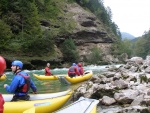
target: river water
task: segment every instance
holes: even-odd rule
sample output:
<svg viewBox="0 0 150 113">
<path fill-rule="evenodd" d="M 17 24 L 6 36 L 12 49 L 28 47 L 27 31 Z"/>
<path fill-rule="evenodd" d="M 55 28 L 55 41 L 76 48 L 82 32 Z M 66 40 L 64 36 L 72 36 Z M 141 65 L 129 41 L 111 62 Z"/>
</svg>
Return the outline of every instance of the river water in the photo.
<svg viewBox="0 0 150 113">
<path fill-rule="evenodd" d="M 32 73 L 38 74 L 42 74 L 43 76 L 44 72 L 44 69 L 40 69 L 42 70 L 23 70 L 26 72 L 30 75 L 33 81 L 37 87 L 38 91 L 38 93 L 53 93 L 67 90 L 68 89 L 73 89 L 73 90 L 79 87 L 83 82 L 81 83 L 70 85 L 60 84 L 62 83 L 58 80 L 48 81 L 49 80 L 43 81 L 41 81 L 33 77 Z M 85 71 L 87 70 L 91 70 L 93 71 L 93 75 L 96 76 L 97 73 L 100 73 L 107 70 L 106 66 L 107 66 L 109 65 L 99 66 L 90 65 L 90 66 L 83 67 Z M 5 73 L 7 77 L 8 78 L 4 81 L 0 81 L 0 92 L 4 94 L 6 93 L 7 95 L 7 93 L 3 87 L 4 84 L 8 84 L 8 85 L 10 84 L 13 77 L 14 76 L 12 72 L 5 72 Z M 68 68 L 54 68 L 56 69 L 51 69 L 51 72 L 55 75 L 66 75 L 68 70 Z"/>
</svg>

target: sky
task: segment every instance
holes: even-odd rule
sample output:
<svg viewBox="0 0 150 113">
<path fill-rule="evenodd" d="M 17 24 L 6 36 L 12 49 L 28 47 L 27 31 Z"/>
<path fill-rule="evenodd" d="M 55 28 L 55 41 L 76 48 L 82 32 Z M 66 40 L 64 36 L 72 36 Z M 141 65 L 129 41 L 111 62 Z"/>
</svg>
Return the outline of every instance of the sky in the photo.
<svg viewBox="0 0 150 113">
<path fill-rule="evenodd" d="M 120 32 L 126 32 L 136 37 L 141 36 L 143 35 L 145 31 L 149 31 L 150 27 L 150 0 L 103 0 L 105 7 L 109 6 L 111 10 L 112 14 L 112 21 L 116 23 L 114 24 L 117 24 L 119 29 L 120 29 Z"/>
</svg>

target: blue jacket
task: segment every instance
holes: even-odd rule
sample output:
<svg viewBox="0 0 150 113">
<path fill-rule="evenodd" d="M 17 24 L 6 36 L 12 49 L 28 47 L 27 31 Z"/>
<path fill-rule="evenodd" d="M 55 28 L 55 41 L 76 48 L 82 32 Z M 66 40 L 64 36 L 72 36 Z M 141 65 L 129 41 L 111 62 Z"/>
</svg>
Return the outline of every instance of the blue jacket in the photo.
<svg viewBox="0 0 150 113">
<path fill-rule="evenodd" d="M 28 74 L 22 71 L 18 73 L 16 73 L 18 74 L 14 76 L 12 81 L 9 87 L 9 85 L 7 86 L 6 87 L 6 91 L 10 93 L 12 93 L 16 95 L 21 96 L 25 95 L 29 92 L 25 93 L 23 92 L 19 92 L 15 91 L 18 90 L 16 89 L 24 85 L 25 84 L 25 80 L 24 77 L 19 75 L 20 74 L 26 76 L 28 76 Z M 30 80 L 30 88 L 31 88 L 33 92 L 37 92 L 37 89 L 35 85 L 31 79 Z"/>
</svg>

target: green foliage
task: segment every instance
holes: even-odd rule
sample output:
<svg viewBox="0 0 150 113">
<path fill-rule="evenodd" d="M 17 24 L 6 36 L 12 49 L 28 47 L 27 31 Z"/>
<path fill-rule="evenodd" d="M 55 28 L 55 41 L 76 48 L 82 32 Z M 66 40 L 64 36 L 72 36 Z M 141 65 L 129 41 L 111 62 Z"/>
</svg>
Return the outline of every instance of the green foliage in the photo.
<svg viewBox="0 0 150 113">
<path fill-rule="evenodd" d="M 112 22 L 111 17 L 112 16 L 110 8 L 105 8 L 102 0 L 47 0 L 17 0 L 13 1 L 9 0 L 1 0 L 0 3 L 0 14 L 1 18 L 0 25 L 1 23 L 0 28 L 2 32 L 0 34 L 2 38 L 0 43 L 2 43 L 0 46 L 0 50 L 4 49 L 9 48 L 8 50 L 14 53 L 24 54 L 41 55 L 44 53 L 48 54 L 50 53 L 54 53 L 54 37 L 64 34 L 72 33 L 76 25 L 76 23 L 72 20 L 74 19 L 68 18 L 72 14 L 68 13 L 67 14 L 66 2 L 69 3 L 77 2 L 78 3 L 86 9 L 88 9 L 95 14 L 98 18 L 99 19 L 112 30 L 114 34 L 119 36 L 119 30 L 116 24 Z M 66 39 L 68 40 L 64 41 L 63 48 L 64 59 L 67 61 L 72 61 L 70 62 L 77 60 L 79 56 L 74 43 L 72 39 Z M 48 27 L 51 29 L 48 31 L 43 29 L 42 33 L 40 22 L 41 18 L 49 22 L 51 24 Z M 93 51 L 93 56 L 100 59 L 99 50 L 95 49 Z M 9 41 L 9 46 L 8 44 Z M 64 46 L 67 45 L 69 46 Z"/>
<path fill-rule="evenodd" d="M 44 52 L 50 52 L 51 54 L 55 52 L 54 47 L 55 49 L 54 44 L 55 44 L 54 40 L 52 36 L 48 30 L 44 30 L 46 31 L 43 31 L 43 34 L 41 40 L 42 38 L 42 40 L 41 44 L 43 45 L 39 45 L 44 49 L 41 49 L 46 51 Z"/>
<path fill-rule="evenodd" d="M 123 48 L 122 46 L 121 50 L 122 48 L 122 53 L 127 53 L 129 57 L 131 57 L 133 52 L 132 44 L 130 40 L 126 39 L 124 39 L 122 43 Z"/>
<path fill-rule="evenodd" d="M 73 3 L 77 0 L 68 0 L 69 3 Z"/>
<path fill-rule="evenodd" d="M 117 41 L 117 42 L 113 44 L 112 54 L 115 55 L 120 55 L 124 53 L 127 53 L 129 57 L 131 57 L 133 52 L 132 49 L 132 44 L 130 40 L 126 39 L 122 40 L 124 41 Z"/>
<path fill-rule="evenodd" d="M 145 42 L 145 41 L 142 40 L 144 39 L 141 39 L 137 40 L 134 44 L 134 55 L 136 55 L 140 57 L 143 57 L 144 55 L 144 51 L 145 51 L 143 46 Z"/>
<path fill-rule="evenodd" d="M 63 54 L 64 58 L 65 61 L 68 62 L 77 62 L 79 57 L 79 55 L 77 51 L 76 47 L 73 40 L 70 38 L 68 39 L 66 39 L 63 43 L 62 48 L 61 46 L 62 49 L 61 50 Z"/>
<path fill-rule="evenodd" d="M 99 64 L 101 59 L 102 59 L 102 53 L 101 49 L 97 47 L 93 47 L 90 52 L 91 52 L 87 58 L 87 60 L 86 58 L 87 62 L 91 63 L 92 64 Z"/>
<path fill-rule="evenodd" d="M 134 49 L 133 47 L 134 51 L 134 55 L 139 56 L 145 58 L 146 58 L 146 56 L 150 54 L 150 45 L 149 47 L 150 43 L 150 30 L 149 32 L 143 35 L 142 37 L 138 38 L 138 39 L 134 44 Z"/>
<path fill-rule="evenodd" d="M 117 25 L 113 22 L 112 21 L 110 28 L 111 26 L 111 28 L 113 32 L 118 38 L 119 39 L 121 39 L 121 34 L 119 29 Z"/>
<path fill-rule="evenodd" d="M 11 4 L 10 0 L 0 0 L 0 11 L 1 13 L 5 13 L 6 11 L 6 14 L 10 6 L 10 2 Z"/>
<path fill-rule="evenodd" d="M 21 43 L 22 44 L 20 41 L 20 40 L 13 39 L 9 41 L 9 43 L 8 47 L 9 47 L 8 51 L 14 54 L 20 55 L 22 52 L 21 47 L 22 49 L 21 45 L 22 47 Z"/>
<path fill-rule="evenodd" d="M 22 13 L 22 29 L 21 34 L 22 48 L 23 52 L 27 53 L 28 52 L 35 53 L 36 50 L 36 52 L 41 48 L 37 46 L 40 45 L 42 38 L 42 34 L 39 21 L 38 13 L 37 8 L 34 2 L 35 1 L 25 2 L 25 1 L 19 4 L 22 6 L 21 15 Z M 38 47 L 39 49 L 36 48 Z"/>
<path fill-rule="evenodd" d="M 37 1 L 36 3 L 39 9 L 39 12 L 41 17 L 44 17 L 48 19 L 57 19 L 57 18 L 61 11 L 60 10 L 58 6 L 57 8 L 57 0 L 43 0 L 43 2 Z"/>
<path fill-rule="evenodd" d="M 25 32 L 30 35 L 32 34 L 33 35 L 37 35 L 37 36 L 41 35 L 39 19 L 38 14 L 37 8 L 34 2 L 28 2 L 25 4 L 26 3 L 21 4 L 22 8 L 21 12 L 22 16 L 22 21 L 23 29 L 21 30 L 25 30 L 22 32 Z"/>
<path fill-rule="evenodd" d="M 49 22 L 50 24 L 51 31 L 50 29 L 50 31 L 53 37 L 55 37 L 59 35 L 71 33 L 75 27 L 76 24 L 75 23 L 73 19 L 69 17 L 71 16 L 70 13 L 66 13 L 67 9 L 66 7 L 66 3 L 68 3 L 68 4 L 73 2 L 76 0 L 60 0 L 62 1 L 58 0 L 41 0 L 41 2 L 40 3 L 36 2 L 37 5 L 39 9 L 39 14 L 40 18 L 41 18 Z"/>
<path fill-rule="evenodd" d="M 10 29 L 10 25 L 9 27 L 4 21 L 0 20 L 0 49 L 1 49 L 5 50 L 7 47 L 12 35 L 12 33 Z"/>
<path fill-rule="evenodd" d="M 112 15 L 110 7 L 105 8 L 104 5 L 103 0 L 76 0 L 78 4 L 79 4 L 84 7 L 85 7 L 95 14 L 99 20 L 101 20 L 103 23 L 104 24 L 111 29 L 111 31 L 118 37 L 116 38 L 121 38 L 121 34 L 119 29 L 117 25 L 113 22 L 112 21 Z"/>
</svg>

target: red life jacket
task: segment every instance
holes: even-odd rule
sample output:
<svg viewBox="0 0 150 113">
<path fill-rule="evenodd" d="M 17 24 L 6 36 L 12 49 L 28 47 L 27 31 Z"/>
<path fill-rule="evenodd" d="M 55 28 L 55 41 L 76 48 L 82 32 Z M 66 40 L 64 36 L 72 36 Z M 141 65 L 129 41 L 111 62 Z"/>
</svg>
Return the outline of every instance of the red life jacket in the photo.
<svg viewBox="0 0 150 113">
<path fill-rule="evenodd" d="M 18 88 L 17 87 L 17 92 L 21 92 L 26 93 L 29 91 L 30 87 L 30 75 L 26 76 L 22 74 L 18 74 L 18 75 L 23 77 L 25 80 L 25 84 L 22 86 Z"/>
<path fill-rule="evenodd" d="M 4 105 L 3 107 L 4 103 L 4 100 L 1 94 L 0 95 L 0 113 L 3 113 Z"/>
<path fill-rule="evenodd" d="M 46 67 L 45 70 L 45 76 L 50 76 L 52 74 L 49 67 Z"/>
</svg>

